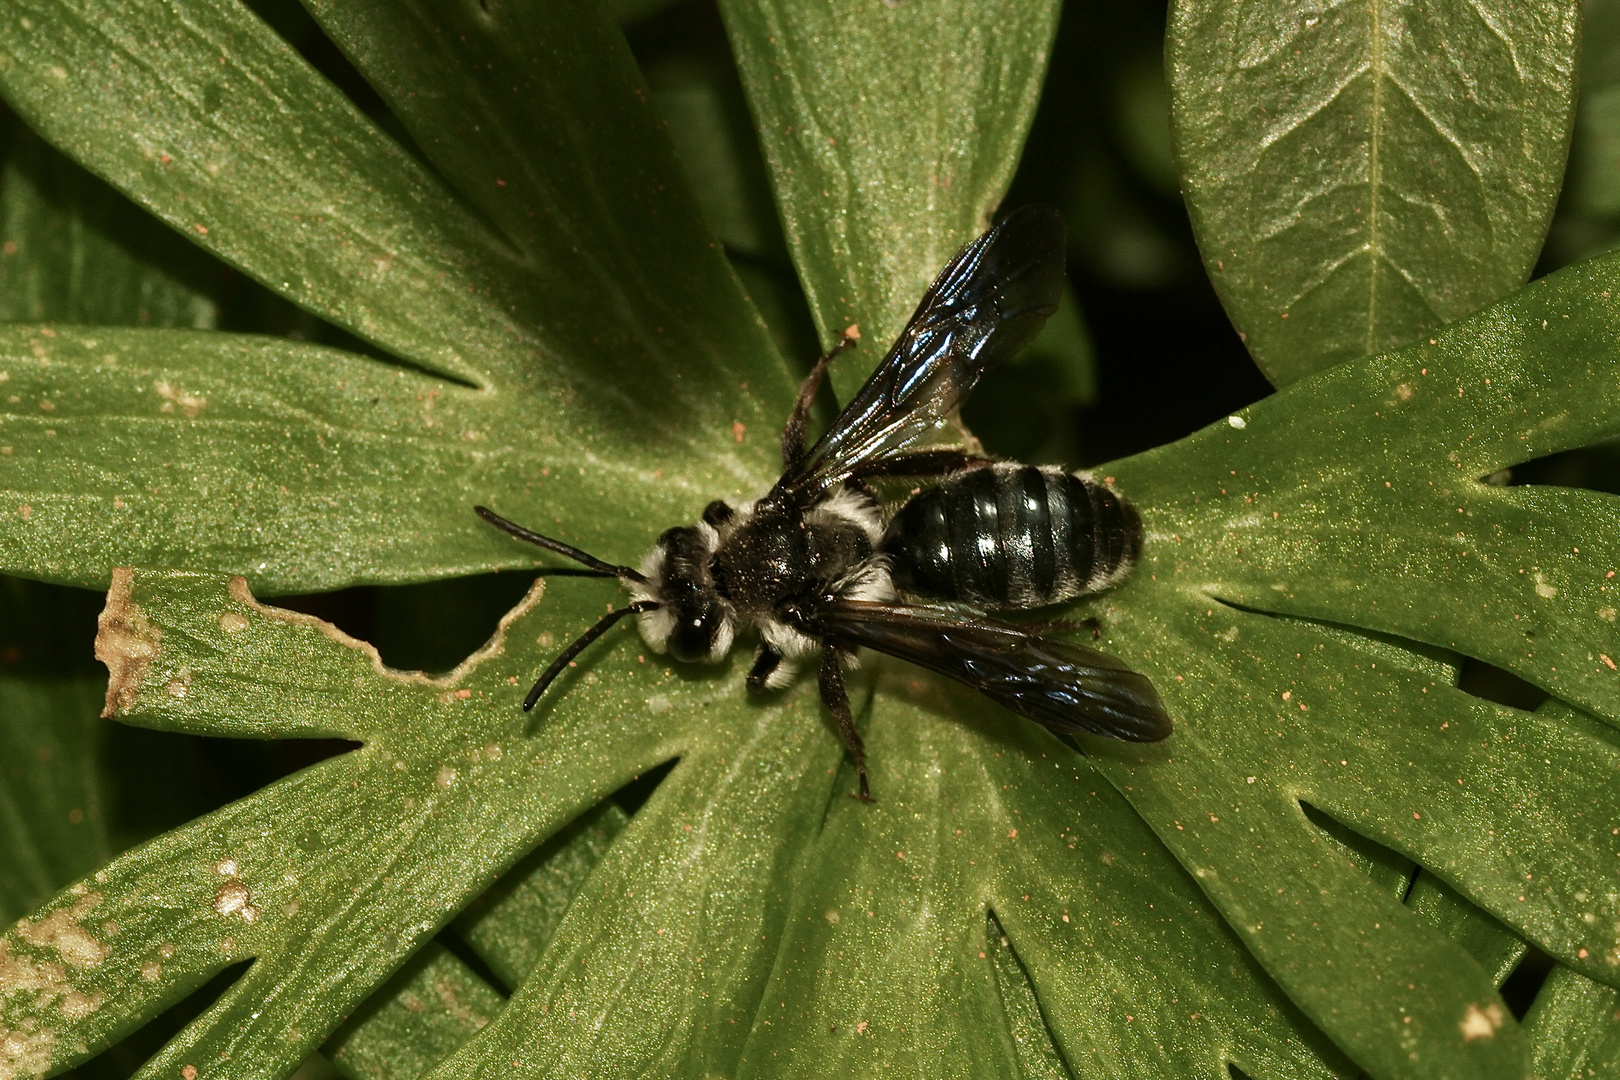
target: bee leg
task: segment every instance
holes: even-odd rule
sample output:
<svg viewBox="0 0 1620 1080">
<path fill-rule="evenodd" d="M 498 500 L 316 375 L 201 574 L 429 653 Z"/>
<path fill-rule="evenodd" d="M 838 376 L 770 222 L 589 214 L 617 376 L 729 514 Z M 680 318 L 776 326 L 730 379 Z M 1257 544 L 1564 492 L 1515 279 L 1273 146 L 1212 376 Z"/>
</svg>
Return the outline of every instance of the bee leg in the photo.
<svg viewBox="0 0 1620 1080">
<path fill-rule="evenodd" d="M 772 682 L 772 677 L 777 674 L 782 664 L 783 656 L 762 642 L 757 649 L 755 657 L 746 679 L 747 686 L 751 689 L 758 690 L 768 688 L 777 688 Z"/>
<path fill-rule="evenodd" d="M 858 799 L 863 802 L 871 802 L 865 758 L 864 742 L 855 726 L 843 677 L 841 649 L 829 643 L 822 648 L 819 670 L 819 687 L 822 699 L 832 714 L 844 743 L 852 755 L 859 777 Z"/>
<path fill-rule="evenodd" d="M 798 464 L 803 455 L 805 430 L 811 405 L 819 390 L 831 361 L 846 348 L 853 345 L 858 338 L 847 329 L 832 350 L 818 360 L 802 383 L 799 393 L 782 432 L 781 443 L 784 471 Z"/>
<path fill-rule="evenodd" d="M 1019 628 L 1031 634 L 1045 634 L 1057 632 L 1072 632 L 1082 630 L 1089 630 L 1094 641 L 1100 639 L 1103 627 L 1100 619 L 1093 615 L 1080 620 L 1057 619 L 1023 622 L 1018 623 Z"/>
<path fill-rule="evenodd" d="M 914 477 L 927 477 L 942 476 L 972 468 L 983 467 L 994 463 L 995 459 L 957 449 L 918 451 L 888 456 L 868 463 L 854 471 L 855 478 L 887 476 Z"/>
</svg>

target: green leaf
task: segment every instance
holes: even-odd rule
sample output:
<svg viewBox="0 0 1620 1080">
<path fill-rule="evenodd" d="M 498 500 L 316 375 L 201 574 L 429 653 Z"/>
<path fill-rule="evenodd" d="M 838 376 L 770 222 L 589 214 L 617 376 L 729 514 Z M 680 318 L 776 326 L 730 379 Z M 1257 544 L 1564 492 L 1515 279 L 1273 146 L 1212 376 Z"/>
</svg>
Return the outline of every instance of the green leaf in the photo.
<svg viewBox="0 0 1620 1080">
<path fill-rule="evenodd" d="M 459 915 L 452 929 L 508 986 L 519 986 L 534 968 L 575 895 L 629 819 L 615 803 L 605 802 L 574 822 L 535 851 Z"/>
<path fill-rule="evenodd" d="M 809 687 L 774 702 L 751 702 L 741 693 L 740 672 L 694 680 L 606 648 L 555 701 L 536 732 L 512 705 L 553 632 L 587 618 L 590 602 L 519 606 L 490 647 L 443 681 L 386 671 L 367 650 L 313 619 L 259 606 L 238 583 L 205 574 L 121 573 L 104 614 L 99 649 L 114 673 L 108 700 L 124 716 L 157 726 L 263 735 L 342 731 L 367 741 L 362 748 L 314 767 L 118 860 L 0 939 L 9 963 L 48 994 L 0 999 L 0 1027 L 34 1033 L 27 1070 L 75 1060 L 240 958 L 257 959 L 212 1009 L 180 1035 L 147 1070 L 236 1075 L 232 1061 L 288 1069 L 459 906 L 546 832 L 651 762 L 681 760 L 578 888 L 522 990 L 441 1072 L 600 1074 L 610 1061 L 636 1075 L 774 1072 L 775 1025 L 806 1023 L 773 1007 L 764 985 L 803 976 L 787 925 L 830 926 L 807 886 L 825 874 L 793 869 L 817 830 L 816 857 L 889 865 L 892 822 L 942 834 L 944 852 L 987 854 L 959 870 L 978 886 L 963 896 L 948 874 L 933 874 L 941 920 L 968 920 L 982 952 L 988 903 L 1036 969 L 1036 989 L 1072 1060 L 1122 1038 L 1141 1046 L 1198 1041 L 1191 1058 L 1214 1070 L 1228 1054 L 1264 1074 L 1273 1062 L 1295 1075 L 1334 1075 L 1315 1058 L 1330 1051 L 1299 1022 L 1148 834 L 1072 752 L 1030 728 L 981 719 L 961 726 L 963 692 L 942 699 L 905 672 L 871 727 L 879 806 L 859 806 Z M 370 1018 L 333 1048 L 338 1062 L 361 1067 L 367 1040 L 399 1039 L 399 1011 L 428 977 L 466 989 L 465 975 L 432 954 L 365 1011 Z M 527 881 L 458 924 L 475 944 L 492 917 L 531 925 L 558 883 L 572 893 L 581 854 L 571 841 L 569 857 L 544 859 L 552 885 Z M 1154 981 L 1140 1014 L 1096 1007 L 1114 993 L 1119 963 Z M 1181 944 L 1199 950 L 1208 974 L 1176 973 L 1155 958 Z M 455 1024 L 437 1012 L 411 1053 L 437 1055 Z M 253 697 L 255 676 L 296 662 L 297 680 L 279 683 L 273 700 Z M 908 1054 L 916 1033 L 872 1030 L 868 1043 Z M 1033 927 L 1047 920 L 1073 933 L 1054 954 Z M 517 978 L 523 971 L 484 937 L 479 952 Z M 983 956 L 976 980 L 990 1005 L 1001 992 Z M 907 889 L 930 864 L 916 847 L 901 876 Z M 841 918 L 863 930 L 860 895 Z M 943 837 L 956 819 L 967 835 Z"/>
<path fill-rule="evenodd" d="M 811 849 L 741 1076 L 906 1075 L 1017 1076 L 1030 1049 L 1016 1047 L 992 953 L 1007 944 L 1028 973 L 1038 1011 L 1071 1075 L 1224 1077 L 1228 1060 L 1255 1076 L 1350 1076 L 1353 1071 L 1298 1016 L 1130 808 L 1079 758 L 1043 731 L 989 714 L 965 690 L 945 692 L 907 668 L 887 665 L 867 731 L 876 805 L 836 799 Z M 987 911 L 1006 941 L 987 934 Z"/>
<path fill-rule="evenodd" d="M 316 9 L 456 190 L 394 144 L 245 7 L 188 2 L 140 11 L 99 0 L 8 7 L 0 27 L 0 90 L 40 132 L 195 241 L 317 314 L 417 364 L 484 388 L 525 386 L 550 398 L 554 416 L 576 398 L 624 401 L 628 379 L 643 385 L 635 404 L 660 416 L 641 423 L 667 428 L 680 407 L 731 394 L 739 381 L 770 379 L 769 342 L 698 222 L 623 43 L 596 4 L 463 14 L 459 5 L 421 3 L 409 16 L 371 25 L 369 11 Z M 440 91 L 419 96 L 414 79 L 427 75 Z M 561 118 L 590 112 L 595 125 L 566 124 Z M 132 139 L 128 117 L 142 117 Z"/>
<path fill-rule="evenodd" d="M 1480 479 L 1506 466 L 1609 436 L 1615 429 L 1614 331 L 1618 260 L 1603 259 L 1561 272 L 1416 347 L 1333 369 L 1176 444 L 1109 468 L 1142 510 L 1149 537 L 1138 573 L 1106 602 L 1120 644 L 1111 650 L 1154 676 L 1179 726 L 1163 751 L 1088 744 L 1105 771 L 1181 861 L 1288 994 L 1361 1065 L 1376 1075 L 1518 1075 L 1523 1044 L 1491 991 L 1492 976 L 1317 849 L 1301 801 L 1424 867 L 1512 929 L 1593 979 L 1617 978 L 1600 928 L 1614 921 L 1608 829 L 1620 811 L 1607 778 L 1620 761 L 1610 740 L 1586 722 L 1496 707 L 1316 631 L 1257 612 L 1304 616 L 1384 632 L 1492 661 L 1612 724 L 1620 720 L 1610 568 L 1617 565 L 1613 498 L 1584 492 L 1492 487 Z"/>
<path fill-rule="evenodd" d="M 1422 8 L 1390 3 L 1320 9 L 1214 0 L 1181 0 L 1173 8 L 1167 50 L 1175 139 L 1189 211 L 1207 269 L 1235 325 L 1272 383 L 1284 385 L 1330 365 L 1403 343 L 1506 295 L 1525 281 L 1538 255 L 1558 195 L 1575 97 L 1580 5 L 1573 0 L 1527 5 L 1496 0 Z"/>
<path fill-rule="evenodd" d="M 1432 874 L 1419 873 L 1404 901 L 1419 917 L 1432 923 L 1464 947 L 1487 972 L 1498 987 L 1502 985 L 1527 952 L 1525 943 L 1489 914 L 1469 902 Z"/>
<path fill-rule="evenodd" d="M 1593 982 L 1564 966 L 1554 966 L 1524 1021 L 1533 1045 L 1533 1075 L 1540 1080 L 1585 1080 L 1614 1077 L 1620 1069 L 1620 1026 L 1615 1019 L 1620 1010 L 1620 990 Z"/>
<path fill-rule="evenodd" d="M 633 559 L 656 535 L 645 523 L 688 519 L 715 494 L 752 495 L 769 475 L 776 422 L 752 390 L 693 410 L 678 427 L 635 431 L 631 405 L 615 395 L 595 423 L 523 416 L 505 399 L 358 356 L 282 339 L 126 329 L 0 326 L 0 552 L 11 569 L 67 583 L 94 584 L 117 562 L 145 565 L 208 565 L 244 574 L 271 592 L 332 588 L 355 582 L 400 582 L 533 564 L 533 554 L 473 517 L 471 506 L 485 502 L 516 518 L 550 526 L 581 544 Z M 780 369 L 764 389 L 786 391 Z M 601 512 L 610 496 L 619 512 Z"/>
<path fill-rule="evenodd" d="M 755 4 L 723 0 L 721 6 L 766 157 L 789 244 L 825 347 L 853 322 L 871 344 L 861 366 L 869 370 L 898 331 L 933 277 L 962 244 L 986 228 L 1009 183 L 1037 99 L 1056 23 L 1057 4 L 1043 1 L 994 10 L 963 2 L 946 5 L 816 5 L 784 0 Z M 835 370 L 842 400 L 857 381 L 855 369 Z"/>
<path fill-rule="evenodd" d="M 345 1074 L 360 1080 L 421 1077 L 490 1021 L 506 1004 L 504 989 L 489 982 L 438 942 L 428 944 L 359 1008 L 322 1049 Z M 575 892 L 627 818 L 613 802 L 605 802 L 569 826 L 519 863 L 464 911 L 449 932 L 466 944 L 509 987 L 523 981 Z"/>
<path fill-rule="evenodd" d="M 198 250 L 70 162 L 13 119 L 5 125 L 8 145 L 0 181 L 0 321 L 55 321 L 213 328 L 220 312 L 212 295 L 216 265 Z"/>
<path fill-rule="evenodd" d="M 512 630 L 444 681 L 390 672 L 371 654 L 314 619 L 260 607 L 239 585 L 217 576 L 167 572 L 119 576 L 104 616 L 99 652 L 114 670 L 108 703 L 165 727 L 181 712 L 195 709 L 203 728 L 269 735 L 343 730 L 369 739 L 363 747 L 308 769 L 118 859 L 0 938 L 0 962 L 14 975 L 0 999 L 0 1028 L 24 1035 L 13 1058 L 24 1075 L 80 1060 L 196 988 L 213 973 L 250 956 L 256 963 L 147 1067 L 167 1075 L 191 1063 L 206 1074 L 246 1061 L 260 1072 L 285 1073 L 477 891 L 531 847 L 637 772 L 684 750 L 684 739 L 620 721 L 627 689 L 638 703 L 647 697 L 646 668 L 632 662 L 612 674 L 599 665 L 551 709 L 542 738 L 526 738 L 527 717 L 512 707 L 513 684 L 531 674 L 549 647 L 536 641 L 532 609 L 538 588 L 502 628 Z M 303 674 L 270 705 L 243 696 L 244 685 L 266 667 Z M 569 626 L 585 618 L 593 604 L 547 604 Z M 555 748 L 582 742 L 594 746 L 595 763 Z M 474 699 L 499 701 L 497 709 L 480 709 Z M 750 723 L 774 713 L 746 710 Z"/>
<path fill-rule="evenodd" d="M 688 752 L 612 846 L 573 900 L 531 976 L 494 1024 L 435 1076 L 687 1076 L 732 1075 L 774 959 L 789 898 L 785 872 L 830 797 L 828 789 L 840 748 L 817 721 L 815 698 L 800 692 L 787 707 L 750 709 L 736 696 L 724 711 L 746 722 L 746 729 Z"/>
<path fill-rule="evenodd" d="M 505 1000 L 465 964 L 437 943 L 428 943 L 374 997 L 361 1006 L 325 1048 L 326 1055 L 344 1075 L 365 1080 L 410 1080 L 423 1075 L 489 1022 L 505 1006 Z"/>
<path fill-rule="evenodd" d="M 469 516 L 480 501 L 532 522 L 539 487 L 550 523 L 581 543 L 642 548 L 652 536 L 624 529 L 630 518 L 602 514 L 604 474 L 639 479 L 647 521 L 689 518 L 716 481 L 752 491 L 769 473 L 774 437 L 793 389 L 720 251 L 706 238 L 620 41 L 593 8 L 517 16 L 516 25 L 479 15 L 464 29 L 504 58 L 504 69 L 473 68 L 416 40 L 425 24 L 405 19 L 374 35 L 345 23 L 372 50 L 359 57 L 479 214 L 391 144 L 259 22 L 211 5 L 173 35 L 172 48 L 210 51 L 204 66 L 173 61 L 206 85 L 189 99 L 139 66 L 117 66 L 119 81 L 68 110 L 62 97 L 90 89 L 18 49 L 133 48 L 113 31 L 130 10 L 87 24 L 63 8 L 14 16 L 12 52 L 0 75 L 52 105 L 47 128 L 106 171 L 158 209 L 199 185 L 197 146 L 276 144 L 231 162 L 272 161 L 296 179 L 254 168 L 227 169 L 184 205 L 188 221 L 206 202 L 248 230 L 241 250 L 215 247 L 280 289 L 292 249 L 333 303 L 284 287 L 297 300 L 418 362 L 477 381 L 507 364 L 508 386 L 477 390 L 352 356 L 304 352 L 305 363 L 281 362 L 300 345 L 11 329 L 0 360 L 12 380 L 0 488 L 9 506 L 0 529 L 0 566 L 51 580 L 103 585 L 113 564 L 201 564 L 244 573 L 269 590 L 327 588 L 355 582 L 418 580 L 524 562 L 517 549 Z M 162 99 L 151 126 L 134 142 L 106 134 L 119 93 Z M 429 101 L 397 86 L 399 56 L 433 57 L 448 90 Z M 435 265 L 418 273 L 419 295 L 381 279 L 416 273 L 405 266 L 356 268 L 386 240 Z M 311 235 L 284 203 L 316 198 L 346 210 L 317 223 L 340 231 Z M 588 98 L 594 111 L 616 101 L 612 128 L 552 122 Z M 311 116 L 300 132 L 286 133 L 271 90 Z M 141 155 L 177 131 L 191 140 L 188 158 Z M 540 336 L 570 362 L 535 367 Z M 298 149 L 296 139 L 345 146 L 348 158 Z M 449 343 L 491 365 L 481 375 L 444 350 Z M 44 540 L 70 518 L 84 545 Z M 341 509 L 369 486 L 373 505 L 358 518 Z M 533 63 L 537 52 L 567 56 L 566 73 Z M 140 32 L 166 40 L 168 7 Z M 401 523 L 419 526 L 425 544 L 399 544 Z M 167 409 L 150 428 L 126 423 L 134 415 Z M 104 509 L 89 530 L 76 523 L 88 504 Z M 520 289 L 522 306 L 502 307 L 504 289 Z M 252 502 L 220 500 L 223 492 L 256 491 Z M 203 38 L 229 44 L 220 65 Z M 513 65 L 524 70 L 517 100 L 510 92 Z M 553 111 L 534 109 L 534 94 L 551 95 Z M 615 177 L 611 195 L 593 186 L 601 174 Z M 113 444 L 126 438 L 145 450 L 131 455 Z M 292 456 L 287 439 L 313 448 Z"/>
</svg>

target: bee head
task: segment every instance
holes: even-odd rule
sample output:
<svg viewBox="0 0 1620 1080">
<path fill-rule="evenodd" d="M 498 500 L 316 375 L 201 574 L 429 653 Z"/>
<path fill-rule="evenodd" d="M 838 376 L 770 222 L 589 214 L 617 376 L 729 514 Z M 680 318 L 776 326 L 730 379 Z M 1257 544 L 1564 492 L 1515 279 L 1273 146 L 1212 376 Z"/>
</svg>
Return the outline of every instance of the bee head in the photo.
<svg viewBox="0 0 1620 1080">
<path fill-rule="evenodd" d="M 659 607 L 638 615 L 638 628 L 650 647 L 684 662 L 717 662 L 728 653 L 735 637 L 737 619 L 735 612 L 714 586 L 710 567 L 719 539 L 716 529 L 706 522 L 666 530 L 642 562 L 639 570 L 646 581 L 630 586 L 636 599 L 657 601 Z"/>
</svg>

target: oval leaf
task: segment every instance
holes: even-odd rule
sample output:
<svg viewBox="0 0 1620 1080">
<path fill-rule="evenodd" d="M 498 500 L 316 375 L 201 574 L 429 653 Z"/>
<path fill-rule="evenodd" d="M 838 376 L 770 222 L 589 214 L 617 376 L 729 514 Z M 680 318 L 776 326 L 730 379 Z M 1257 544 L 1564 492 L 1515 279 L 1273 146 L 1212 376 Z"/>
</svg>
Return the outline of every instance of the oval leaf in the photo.
<svg viewBox="0 0 1620 1080">
<path fill-rule="evenodd" d="M 1572 0 L 1532 4 L 1493 0 L 1435 4 L 1302 5 L 1211 0 L 1179 0 L 1172 10 L 1168 48 L 1173 124 L 1184 189 L 1204 262 L 1234 324 L 1267 377 L 1279 387 L 1332 364 L 1400 344 L 1501 297 L 1525 282 L 1540 250 L 1559 190 L 1575 100 L 1580 5 Z"/>
</svg>

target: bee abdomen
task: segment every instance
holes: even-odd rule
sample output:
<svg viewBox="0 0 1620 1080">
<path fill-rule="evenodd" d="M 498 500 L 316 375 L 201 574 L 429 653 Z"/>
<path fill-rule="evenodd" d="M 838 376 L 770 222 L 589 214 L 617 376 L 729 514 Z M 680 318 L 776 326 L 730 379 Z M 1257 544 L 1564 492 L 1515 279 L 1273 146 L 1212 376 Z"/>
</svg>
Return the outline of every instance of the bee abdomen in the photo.
<svg viewBox="0 0 1620 1080">
<path fill-rule="evenodd" d="M 1129 503 L 1106 487 L 1055 468 L 999 463 L 955 473 L 909 499 L 889 524 L 880 548 L 891 558 L 893 582 L 904 591 L 928 597 L 969 603 L 987 609 L 1038 608 L 1104 589 L 1122 580 L 1135 562 L 1141 547 L 1141 520 Z"/>
</svg>

